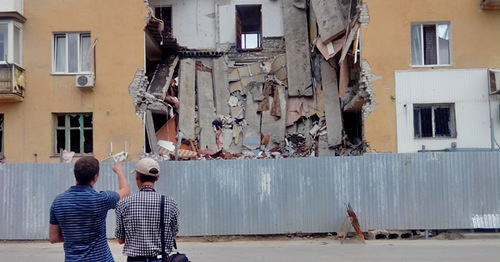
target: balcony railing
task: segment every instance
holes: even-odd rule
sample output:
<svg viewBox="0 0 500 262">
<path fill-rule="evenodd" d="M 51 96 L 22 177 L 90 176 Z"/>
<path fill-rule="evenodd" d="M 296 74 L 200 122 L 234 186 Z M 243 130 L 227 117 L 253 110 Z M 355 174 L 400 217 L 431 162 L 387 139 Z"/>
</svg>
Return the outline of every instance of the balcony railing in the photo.
<svg viewBox="0 0 500 262">
<path fill-rule="evenodd" d="M 26 77 L 25 70 L 19 66 L 12 64 L 0 64 L 0 102 L 19 102 L 24 100 L 24 95 L 26 83 Z"/>
</svg>

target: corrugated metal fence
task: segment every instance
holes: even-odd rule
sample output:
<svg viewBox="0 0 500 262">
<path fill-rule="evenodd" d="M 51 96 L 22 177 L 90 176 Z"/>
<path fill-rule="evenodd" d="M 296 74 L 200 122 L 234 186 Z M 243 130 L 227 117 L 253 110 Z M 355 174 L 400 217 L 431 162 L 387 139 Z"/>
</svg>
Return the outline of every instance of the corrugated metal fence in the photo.
<svg viewBox="0 0 500 262">
<path fill-rule="evenodd" d="M 500 228 L 500 152 L 457 152 L 453 153 L 384 154 L 369 154 L 359 157 L 311 158 L 292 159 L 161 162 L 162 175 L 157 184 L 158 191 L 173 196 L 178 202 L 181 213 L 180 219 L 182 236 L 259 234 L 277 234 L 291 232 L 336 232 L 346 215 L 344 203 L 350 202 L 358 216 L 363 230 L 376 229 L 445 229 Z M 0 239 L 48 239 L 49 206 L 55 196 L 74 184 L 72 164 L 0 164 Z M 96 185 L 96 190 L 117 189 L 118 182 L 115 174 L 111 171 L 112 163 L 101 163 L 100 177 Z M 124 162 L 124 166 L 133 192 L 137 192 L 134 175 L 127 172 L 133 169 L 135 162 Z M 113 237 L 115 222 L 114 211 L 109 211 L 107 225 L 108 237 Z"/>
</svg>

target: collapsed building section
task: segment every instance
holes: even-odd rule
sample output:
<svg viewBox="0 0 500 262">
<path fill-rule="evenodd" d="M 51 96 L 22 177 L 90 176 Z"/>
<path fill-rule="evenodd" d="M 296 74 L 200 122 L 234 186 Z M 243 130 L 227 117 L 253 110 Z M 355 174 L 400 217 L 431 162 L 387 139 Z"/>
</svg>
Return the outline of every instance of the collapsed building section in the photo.
<svg viewBox="0 0 500 262">
<path fill-rule="evenodd" d="M 235 43 L 212 50 L 193 49 L 179 45 L 171 30 L 167 13 L 150 8 L 146 20 L 146 70 L 139 68 L 129 88 L 138 115 L 144 122 L 146 137 L 146 152 L 151 155 L 171 159 L 230 159 L 359 155 L 370 149 L 363 138 L 363 121 L 375 106 L 373 94 L 370 88 L 369 64 L 360 58 L 359 51 L 361 16 L 367 14 L 360 1 L 340 0 L 298 1 L 283 1 L 284 36 L 266 38 L 258 34 L 256 41 L 249 41 L 259 29 L 256 22 L 260 17 L 249 19 L 256 6 L 236 6 L 237 26 L 237 39 Z"/>
</svg>

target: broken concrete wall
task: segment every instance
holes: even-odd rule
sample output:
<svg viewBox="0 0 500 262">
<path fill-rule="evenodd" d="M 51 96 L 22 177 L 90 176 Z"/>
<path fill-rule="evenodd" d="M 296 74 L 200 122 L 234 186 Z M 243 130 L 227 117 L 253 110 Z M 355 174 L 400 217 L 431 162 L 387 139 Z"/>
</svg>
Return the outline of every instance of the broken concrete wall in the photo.
<svg viewBox="0 0 500 262">
<path fill-rule="evenodd" d="M 358 53 L 356 48 L 359 23 L 359 12 L 349 13 L 352 1 L 342 0 L 328 1 L 314 0 L 311 5 L 328 6 L 331 10 L 312 11 L 307 0 L 259 2 L 262 6 L 263 20 L 266 5 L 284 7 L 280 14 L 283 19 L 281 36 L 263 36 L 262 49 L 249 51 L 236 50 L 234 41 L 216 42 L 218 51 L 211 49 L 197 50 L 190 46 L 183 47 L 178 53 L 181 59 L 177 67 L 169 62 L 157 67 L 152 78 L 152 85 L 145 84 L 149 92 L 141 91 L 143 98 L 155 101 L 144 103 L 138 102 L 141 108 L 160 113 L 164 111 L 168 112 L 170 127 L 175 126 L 173 122 L 178 119 L 177 128 L 183 132 L 182 150 L 191 150 L 190 157 L 206 159 L 220 158 L 333 156 L 358 154 L 358 144 L 351 145 L 344 132 L 343 111 L 350 110 L 354 116 L 360 116 L 366 99 L 371 99 L 364 84 L 356 80 L 357 75 L 369 78 L 369 71 L 361 69 L 366 61 L 356 60 Z M 234 32 L 234 28 L 224 27 L 228 15 L 234 18 L 236 5 L 249 3 L 237 0 L 213 0 L 215 8 L 220 15 L 215 19 L 220 26 L 216 34 L 222 40 L 228 31 Z M 325 35 L 331 35 L 325 44 L 316 34 L 315 23 L 309 21 L 325 21 L 323 28 L 319 29 Z M 169 77 L 174 79 L 169 86 L 163 84 Z M 357 123 L 350 122 L 350 127 L 359 130 Z M 135 78 L 136 85 L 143 85 L 139 77 Z M 175 72 L 167 72 L 166 68 L 174 68 Z M 168 92 L 163 101 L 161 93 Z M 313 58 L 313 67 L 311 67 L 311 53 Z M 263 33 L 267 30 L 263 22 Z M 307 15 L 313 16 L 308 22 Z M 342 25 L 349 19 L 351 23 Z M 200 1 L 194 1 L 190 6 Z"/>
<path fill-rule="evenodd" d="M 325 107 L 325 111 L 327 130 L 327 142 L 330 147 L 339 146 L 342 142 L 342 117 L 340 109 L 339 97 L 338 92 L 338 87 L 337 74 L 335 69 L 326 61 L 322 61 L 321 66 L 321 73 L 322 81 L 321 81 L 323 89 Z"/>
<path fill-rule="evenodd" d="M 195 86 L 196 82 L 195 81 L 195 61 L 191 59 L 182 59 L 180 63 L 179 82 L 179 91 L 178 95 L 179 101 L 179 122 L 178 129 L 183 133 L 183 137 L 187 139 L 195 139 L 195 98 L 196 100 Z"/>
<path fill-rule="evenodd" d="M 228 70 L 227 62 L 225 57 L 221 57 L 219 58 L 214 58 L 213 61 L 213 72 L 212 70 L 213 75 L 214 93 L 216 109 L 216 113 L 219 115 L 230 115 L 230 108 L 228 104 L 229 99 L 230 95 L 229 91 Z"/>
<path fill-rule="evenodd" d="M 285 35 L 286 53 L 289 54 L 287 58 L 288 80 L 288 92 L 289 96 L 312 96 L 313 94 L 311 78 L 311 73 L 308 32 L 308 25 L 306 9 L 306 0 L 300 1 L 285 1 L 283 4 L 283 13 L 285 29 Z"/>
<path fill-rule="evenodd" d="M 202 71 L 197 71 L 196 74 L 197 95 L 198 107 L 199 124 L 201 129 L 200 134 L 199 141 L 200 149 L 208 149 L 214 152 L 218 152 L 218 148 L 216 142 L 216 134 L 213 127 L 212 123 L 216 118 L 213 94 L 212 76 L 211 73 Z"/>
</svg>

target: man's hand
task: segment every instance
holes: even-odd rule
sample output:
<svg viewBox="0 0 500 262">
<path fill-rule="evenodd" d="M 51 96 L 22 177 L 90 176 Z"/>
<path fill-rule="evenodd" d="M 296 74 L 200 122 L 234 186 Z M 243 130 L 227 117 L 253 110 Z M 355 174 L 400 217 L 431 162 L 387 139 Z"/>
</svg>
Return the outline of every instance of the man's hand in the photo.
<svg viewBox="0 0 500 262">
<path fill-rule="evenodd" d="M 121 199 L 130 195 L 130 188 L 128 182 L 125 177 L 124 173 L 124 169 L 120 162 L 121 161 L 116 161 L 114 167 L 113 165 L 112 170 L 118 175 L 119 185 L 119 190 L 116 191 L 119 195 Z"/>
<path fill-rule="evenodd" d="M 113 171 L 118 174 L 120 173 L 124 173 L 124 169 L 119 160 L 118 159 L 115 163 L 115 164 L 112 168 Z"/>
</svg>

